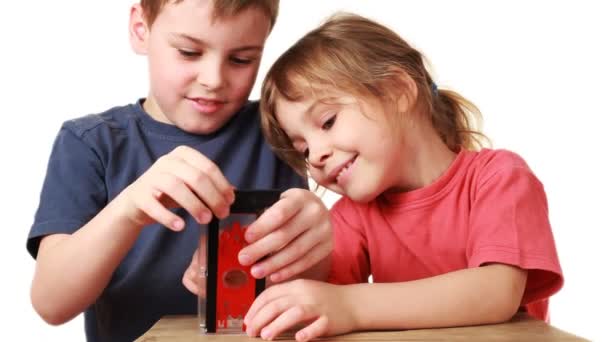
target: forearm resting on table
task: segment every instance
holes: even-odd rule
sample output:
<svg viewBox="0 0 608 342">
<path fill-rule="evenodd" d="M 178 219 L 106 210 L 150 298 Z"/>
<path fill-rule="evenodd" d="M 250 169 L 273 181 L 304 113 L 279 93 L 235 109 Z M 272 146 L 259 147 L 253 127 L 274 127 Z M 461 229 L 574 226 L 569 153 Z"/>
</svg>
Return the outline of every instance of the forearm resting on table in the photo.
<svg viewBox="0 0 608 342">
<path fill-rule="evenodd" d="M 498 264 L 456 271 L 435 277 L 400 283 L 382 283 L 346 285 L 347 298 L 352 298 L 353 314 L 357 330 L 406 329 L 447 327 L 497 323 L 509 320 L 518 311 L 526 282 L 527 272 L 515 267 Z"/>
<path fill-rule="evenodd" d="M 97 299 L 107 285 L 114 271 L 136 240 L 141 228 L 135 226 L 121 213 L 117 205 L 111 203 L 74 234 L 55 234 L 46 237 L 41 241 L 37 257 L 36 268 L 31 290 L 31 301 L 35 309 L 42 318 L 50 324 L 62 324 L 73 318 L 83 311 Z"/>
</svg>

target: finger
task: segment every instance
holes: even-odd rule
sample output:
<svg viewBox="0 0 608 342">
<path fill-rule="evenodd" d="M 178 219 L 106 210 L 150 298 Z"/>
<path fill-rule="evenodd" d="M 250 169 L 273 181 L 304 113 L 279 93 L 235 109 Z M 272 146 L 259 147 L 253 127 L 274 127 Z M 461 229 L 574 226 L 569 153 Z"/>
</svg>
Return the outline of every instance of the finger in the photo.
<svg viewBox="0 0 608 342">
<path fill-rule="evenodd" d="M 308 321 L 314 318 L 312 310 L 307 310 L 302 304 L 290 307 L 275 318 L 261 330 L 260 335 L 263 339 L 272 339 L 299 323 Z"/>
<path fill-rule="evenodd" d="M 234 200 L 234 188 L 226 178 L 216 164 L 211 161 L 198 151 L 192 148 L 185 146 L 180 146 L 174 150 L 177 155 L 185 161 L 204 173 L 212 179 L 212 182 L 216 187 L 220 194 L 226 198 L 227 202 L 232 203 Z"/>
<path fill-rule="evenodd" d="M 189 190 L 202 203 L 208 208 L 217 216 L 221 218 L 228 216 L 230 203 L 219 190 L 211 177 L 185 160 L 174 158 L 162 165 L 165 172 L 172 175 L 183 182 Z M 211 220 L 210 212 L 208 215 L 198 218 L 201 223 L 206 223 Z"/>
<path fill-rule="evenodd" d="M 266 238 L 278 239 L 273 236 L 285 232 L 290 233 L 289 230 L 296 229 L 297 237 L 286 237 L 292 240 L 270 257 L 252 267 L 252 274 L 255 276 L 259 275 L 264 276 L 274 273 L 295 262 L 301 259 L 305 260 L 308 264 L 312 261 L 318 261 L 327 255 L 310 255 L 313 250 L 317 245 L 331 241 L 331 230 L 327 224 L 321 225 L 317 228 L 311 228 L 306 231 L 307 222 L 297 222 L 303 220 L 297 220 L 293 219 L 294 223 L 290 223 L 284 230 L 274 232 Z M 320 249 L 319 253 L 325 252 L 330 253 L 324 249 Z M 256 243 L 262 243 L 264 239 Z M 305 231 L 300 234 L 303 229 Z"/>
<path fill-rule="evenodd" d="M 275 319 L 290 308 L 290 304 L 289 297 L 284 296 L 269 302 L 258 310 L 255 316 L 252 316 L 248 325 L 247 323 L 247 334 L 250 336 L 259 336 L 263 328 L 264 328 L 268 325 Z"/>
<path fill-rule="evenodd" d="M 262 216 L 248 227 L 245 237 L 251 244 L 244 248 L 239 253 L 239 262 L 243 265 L 247 266 L 272 253 L 278 251 L 288 244 L 309 227 L 311 223 L 307 216 L 301 214 L 302 212 L 295 202 L 290 200 L 279 201 L 279 202 L 262 214 Z M 265 275 L 261 274 L 253 276 L 260 278 Z"/>
<path fill-rule="evenodd" d="M 166 227 L 172 230 L 176 231 L 180 231 L 185 227 L 185 223 L 181 217 L 172 212 L 164 206 L 157 200 L 154 197 L 150 196 L 140 205 L 140 209 L 153 220 Z"/>
<path fill-rule="evenodd" d="M 290 222 L 281 228 L 276 230 L 263 238 L 244 248 L 240 251 L 238 257 L 241 264 L 246 266 L 250 265 L 271 254 L 281 250 L 291 242 L 299 240 L 299 236 L 305 228 L 305 225 L 298 222 Z M 275 271 L 276 267 L 269 270 L 264 269 L 270 264 L 266 264 L 266 266 L 261 265 L 257 265 L 252 268 L 252 275 L 257 278 L 261 278 L 270 273 Z M 304 241 L 297 247 L 302 247 L 308 242 Z M 294 260 L 284 260 L 285 264 Z M 286 255 L 278 257 L 284 259 Z M 275 263 L 280 260 L 275 258 Z"/>
<path fill-rule="evenodd" d="M 248 228 L 245 237 L 248 243 L 252 243 L 266 236 L 271 232 L 282 226 L 300 211 L 301 205 L 296 197 L 283 197 L 269 208 L 262 213 Z"/>
<path fill-rule="evenodd" d="M 169 173 L 162 173 L 156 186 L 158 190 L 162 192 L 164 195 L 169 197 L 188 212 L 200 223 L 207 222 L 211 217 L 210 211 L 208 209 L 205 205 L 179 177 Z"/>
<path fill-rule="evenodd" d="M 327 316 L 321 316 L 311 324 L 297 332 L 294 338 L 299 342 L 303 342 L 308 341 L 321 336 L 325 335 L 328 329 L 329 323 Z"/>
<path fill-rule="evenodd" d="M 270 275 L 270 281 L 274 283 L 278 283 L 294 277 L 316 265 L 330 254 L 332 250 L 332 244 L 328 242 L 322 242 L 315 246 L 303 256 L 297 259 L 292 263 L 276 272 Z"/>
<path fill-rule="evenodd" d="M 265 306 L 269 303 L 283 296 L 287 293 L 288 288 L 290 284 L 281 284 L 275 285 L 264 290 L 253 302 L 244 318 L 245 324 L 249 325 L 251 320 L 257 315 L 261 308 Z"/>
<path fill-rule="evenodd" d="M 198 276 L 197 278 L 198 273 L 195 268 L 189 267 L 191 268 L 187 269 L 183 276 L 182 281 L 183 285 L 191 292 L 196 295 L 200 294 L 199 293 Z"/>
</svg>

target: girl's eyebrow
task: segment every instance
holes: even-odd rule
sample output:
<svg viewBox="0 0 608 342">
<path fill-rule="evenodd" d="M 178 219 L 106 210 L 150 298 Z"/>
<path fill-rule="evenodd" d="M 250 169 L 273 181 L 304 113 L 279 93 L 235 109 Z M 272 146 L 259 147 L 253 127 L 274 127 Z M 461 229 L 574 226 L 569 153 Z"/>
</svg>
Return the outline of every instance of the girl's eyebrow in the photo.
<svg viewBox="0 0 608 342">
<path fill-rule="evenodd" d="M 175 39 L 182 40 L 186 40 L 194 44 L 205 47 L 210 46 L 205 41 L 195 37 L 182 33 L 171 33 L 170 36 Z M 244 46 L 238 47 L 230 50 L 234 52 L 255 51 L 256 52 L 262 51 L 263 47 L 258 45 L 246 45 Z"/>
</svg>

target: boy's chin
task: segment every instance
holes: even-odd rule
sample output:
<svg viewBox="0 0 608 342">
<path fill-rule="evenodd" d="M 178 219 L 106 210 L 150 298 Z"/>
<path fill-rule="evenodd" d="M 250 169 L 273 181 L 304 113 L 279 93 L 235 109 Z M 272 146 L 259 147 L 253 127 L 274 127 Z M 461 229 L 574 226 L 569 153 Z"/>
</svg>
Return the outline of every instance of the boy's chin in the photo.
<svg viewBox="0 0 608 342">
<path fill-rule="evenodd" d="M 175 125 L 182 130 L 188 133 L 198 135 L 206 135 L 211 134 L 215 132 L 225 125 L 228 119 L 224 120 L 210 121 L 186 122 L 177 122 Z"/>
</svg>

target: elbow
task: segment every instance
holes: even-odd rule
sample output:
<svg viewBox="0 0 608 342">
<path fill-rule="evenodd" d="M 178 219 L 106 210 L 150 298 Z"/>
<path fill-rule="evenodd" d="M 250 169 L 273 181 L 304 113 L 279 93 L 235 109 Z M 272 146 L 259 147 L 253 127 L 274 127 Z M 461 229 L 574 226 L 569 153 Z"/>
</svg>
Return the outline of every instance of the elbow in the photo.
<svg viewBox="0 0 608 342">
<path fill-rule="evenodd" d="M 495 324 L 496 323 L 502 323 L 511 320 L 518 311 L 521 305 L 525 283 L 524 286 L 517 286 L 497 293 L 493 301 L 489 301 L 490 307 L 488 307 L 488 313 L 489 323 Z"/>
<path fill-rule="evenodd" d="M 489 320 L 490 321 L 486 323 L 494 324 L 506 322 L 512 319 L 514 315 L 518 312 L 520 306 L 521 298 L 515 298 L 505 298 L 503 301 L 495 303 L 491 310 L 491 314 L 488 315 Z"/>
<path fill-rule="evenodd" d="M 48 300 L 48 296 L 38 291 L 33 286 L 30 296 L 32 305 L 34 309 L 41 318 L 48 324 L 55 326 L 63 324 L 67 322 L 73 318 L 73 315 L 66 314 L 65 310 L 59 305 L 53 301 Z"/>
<path fill-rule="evenodd" d="M 502 272 L 498 274 L 504 277 L 498 277 L 498 286 L 493 286 L 491 296 L 494 300 L 487 301 L 489 305 L 488 310 L 488 323 L 501 323 L 511 320 L 520 308 L 527 281 L 527 271 L 510 266 L 500 265 L 498 269 Z"/>
</svg>

